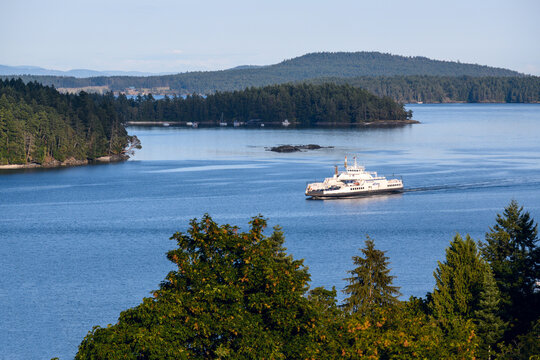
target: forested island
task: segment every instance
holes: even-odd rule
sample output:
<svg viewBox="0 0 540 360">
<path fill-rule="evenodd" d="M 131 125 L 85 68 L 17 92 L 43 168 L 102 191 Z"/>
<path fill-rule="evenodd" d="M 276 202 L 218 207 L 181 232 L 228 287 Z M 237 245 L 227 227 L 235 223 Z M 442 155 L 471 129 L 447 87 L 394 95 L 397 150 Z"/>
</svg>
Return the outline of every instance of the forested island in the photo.
<svg viewBox="0 0 540 360">
<path fill-rule="evenodd" d="M 26 167 L 76 165 L 86 164 L 93 161 L 116 161 L 125 159 L 134 148 L 140 148 L 140 143 L 136 137 L 128 135 L 124 125 L 125 121 L 122 112 L 118 111 L 119 103 L 112 93 L 105 96 L 81 92 L 76 95 L 61 94 L 53 88 L 36 83 L 24 83 L 21 79 L 0 80 L 0 165 L 7 169 L 11 165 L 21 165 Z"/>
<path fill-rule="evenodd" d="M 510 70 L 474 64 L 434 60 L 423 57 L 409 57 L 373 52 L 340 52 L 332 53 L 324 52 L 308 54 L 272 65 L 262 66 L 242 66 L 222 71 L 190 72 L 171 75 L 149 76 L 101 76 L 85 78 L 78 78 L 66 76 L 45 76 L 29 75 L 21 76 L 25 82 L 37 81 L 46 85 L 52 85 L 66 92 L 77 92 L 81 90 L 102 93 L 111 91 L 131 95 L 158 95 L 181 96 L 195 93 L 208 95 L 217 92 L 239 91 L 251 87 L 257 87 L 287 83 L 300 83 L 307 82 L 318 84 L 330 82 L 338 84 L 347 84 L 365 89 L 379 96 L 388 96 L 396 101 L 405 103 L 416 102 L 432 103 L 449 102 L 489 102 L 534 103 L 540 102 L 540 77 L 526 75 Z"/>
<path fill-rule="evenodd" d="M 387 96 L 401 103 L 490 103 L 540 103 L 540 77 L 531 76 L 521 77 L 491 77 L 455 76 L 416 76 L 393 76 L 338 78 L 321 78 L 308 81 L 315 84 L 325 83 L 346 84 L 365 89 L 379 96 Z"/>
<path fill-rule="evenodd" d="M 243 66 L 220 71 L 199 71 L 157 76 L 103 76 L 83 78 L 60 76 L 30 76 L 23 78 L 28 81 L 36 81 L 59 88 L 105 87 L 107 91 L 123 91 L 131 87 L 138 89 L 152 89 L 165 92 L 170 91 L 179 95 L 195 93 L 208 94 L 217 91 L 243 90 L 248 87 L 255 87 L 327 77 L 346 78 L 364 76 L 406 76 L 410 75 L 496 77 L 518 77 L 524 75 L 511 70 L 474 64 L 467 64 L 458 62 L 433 60 L 425 57 L 410 57 L 374 52 L 321 52 L 308 54 L 268 66 Z"/>
<path fill-rule="evenodd" d="M 487 233 L 484 241 L 478 243 L 468 236 L 455 235 L 446 251 L 446 258 L 434 269 L 435 287 L 425 298 L 399 299 L 400 293 L 390 272 L 389 259 L 369 237 L 353 260 L 354 268 L 349 271 L 344 302 L 338 303 L 336 289 L 309 288 L 310 275 L 302 260 L 296 260 L 285 252 L 283 234 L 277 226 L 269 237 L 263 233 L 267 221 L 260 216 L 254 217 L 247 232 L 240 232 L 236 226 L 216 224 L 208 214 L 199 221 L 193 219 L 187 232 L 172 235 L 177 246 L 166 254 L 173 266 L 151 298 L 144 298 L 140 305 L 122 312 L 116 324 L 93 328 L 80 345 L 75 359 L 366 359 L 537 359 L 540 352 L 540 293 L 538 289 L 540 253 L 537 223 L 513 200 L 496 219 L 495 224 Z"/>
<path fill-rule="evenodd" d="M 76 165 L 96 161 L 125 160 L 133 149 L 140 147 L 138 138 L 128 135 L 125 127 L 126 123 L 183 122 L 199 122 L 206 125 L 217 126 L 220 121 L 236 121 L 247 124 L 254 123 L 280 124 L 286 119 L 294 126 L 363 126 L 377 124 L 398 124 L 411 123 L 412 111 L 405 111 L 404 107 L 387 97 L 380 98 L 364 90 L 347 85 L 325 84 L 286 84 L 228 92 L 217 92 L 208 96 L 193 95 L 155 100 L 151 95 L 128 99 L 125 95 L 115 96 L 111 92 L 104 95 L 81 92 L 77 94 L 62 94 L 53 88 L 33 82 L 25 84 L 21 79 L 0 81 L 0 164 L 4 167 L 19 165 L 26 167 Z"/>
<path fill-rule="evenodd" d="M 118 100 L 122 116 L 133 122 L 173 122 L 190 121 L 216 126 L 222 120 L 232 122 L 279 124 L 286 119 L 294 126 L 364 126 L 368 124 L 396 124 L 411 123 L 412 112 L 405 110 L 403 105 L 397 103 L 388 97 L 378 97 L 365 90 L 347 85 L 325 84 L 320 85 L 308 84 L 287 84 L 268 86 L 260 88 L 249 88 L 241 91 L 225 92 L 217 92 L 207 96 L 193 95 L 156 100 L 150 95 L 130 100 L 121 95 Z"/>
</svg>

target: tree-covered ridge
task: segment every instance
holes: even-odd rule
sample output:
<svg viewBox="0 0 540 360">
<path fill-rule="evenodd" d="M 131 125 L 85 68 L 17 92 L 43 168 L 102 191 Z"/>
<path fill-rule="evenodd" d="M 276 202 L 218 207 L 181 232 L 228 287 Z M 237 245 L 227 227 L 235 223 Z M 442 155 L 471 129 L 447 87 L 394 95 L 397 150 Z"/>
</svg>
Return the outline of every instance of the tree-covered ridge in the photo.
<svg viewBox="0 0 540 360">
<path fill-rule="evenodd" d="M 123 154 L 132 138 L 127 135 L 122 114 L 118 109 L 119 104 L 112 94 L 102 96 L 83 93 L 76 95 L 61 94 L 53 88 L 36 83 L 25 83 L 20 80 L 0 80 L 0 164 L 47 164 L 69 160 L 91 160 L 102 156 Z"/>
<path fill-rule="evenodd" d="M 306 69 L 310 71 L 310 77 L 322 77 L 329 73 L 335 73 L 338 77 L 372 76 L 417 75 L 458 76 L 518 76 L 523 75 L 515 71 L 475 64 L 469 64 L 451 61 L 435 60 L 420 56 L 410 57 L 377 52 L 320 52 L 307 54 L 290 60 L 286 60 L 276 65 L 285 69 Z"/>
<path fill-rule="evenodd" d="M 332 83 L 340 85 L 347 84 L 365 89 L 379 96 L 388 96 L 396 101 L 406 103 L 422 102 L 427 103 L 462 102 L 473 103 L 540 103 L 540 77 L 534 76 L 506 77 L 438 76 L 416 75 L 397 76 L 366 76 L 345 78 L 335 77 L 327 77 L 308 79 L 296 82 L 304 82 L 316 84 Z M 178 94 L 205 93 L 209 94 L 219 91 L 241 90 L 248 86 L 262 85 L 254 81 L 237 81 L 233 83 L 216 81 L 203 85 L 194 77 L 190 83 L 178 89 L 174 88 L 167 90 L 155 86 L 153 80 L 149 80 L 142 85 L 144 90 L 156 94 Z M 62 88 L 70 85 L 81 87 L 86 85 L 74 78 L 73 85 L 70 78 L 50 77 L 20 76 L 25 81 L 36 81 Z M 87 86 L 102 86 L 106 78 L 91 78 L 83 80 L 88 82 Z M 290 81 L 284 80 L 275 83 L 285 83 Z M 170 86 L 163 82 L 162 87 Z M 123 91 L 126 89 L 119 89 L 116 91 Z"/>
<path fill-rule="evenodd" d="M 380 98 L 362 89 L 346 85 L 324 84 L 319 85 L 307 84 L 283 84 L 231 92 L 217 92 L 206 97 L 194 94 L 183 98 L 167 98 L 155 101 L 151 96 L 140 97 L 130 102 L 132 108 L 127 113 L 131 121 L 194 121 L 217 125 L 222 115 L 225 121 L 247 121 L 255 119 L 270 123 L 279 123 L 286 119 L 298 126 L 315 126 L 319 125 L 332 126 L 360 124 L 382 120 L 392 121 L 409 119 L 413 113 L 405 111 L 404 107 L 387 97 Z"/>
<path fill-rule="evenodd" d="M 436 76 L 382 76 L 377 77 L 331 78 L 321 78 L 308 81 L 315 84 L 324 83 L 347 84 L 365 89 L 379 96 L 387 96 L 399 102 L 406 103 L 413 103 L 417 102 L 432 103 L 462 102 L 471 103 L 540 103 L 540 77 L 531 76 L 519 77 L 506 77 Z"/>
<path fill-rule="evenodd" d="M 337 305 L 336 290 L 318 288 L 308 291 L 309 273 L 301 260 L 296 260 L 285 253 L 283 233 L 277 227 L 269 237 L 263 234 L 267 222 L 260 216 L 254 217 L 246 233 L 231 225 L 217 225 L 208 214 L 199 221 L 191 220 L 189 231 L 172 235 L 178 247 L 166 253 L 174 267 L 157 289 L 137 307 L 121 312 L 118 324 L 94 328 L 81 343 L 75 359 L 362 359 L 537 359 L 540 352 L 540 293 L 536 284 L 540 277 L 538 265 L 540 258 L 536 223 L 516 202 L 511 202 L 486 236 L 487 242 L 479 248 L 470 237 L 455 236 L 446 252 L 446 259 L 437 265 L 435 290 L 424 299 L 412 298 L 401 302 L 390 272 L 388 257 L 368 238 L 360 256 L 353 257 L 355 267 L 344 291 L 348 296 L 342 306 Z M 521 276 L 524 266 L 528 266 L 526 276 Z"/>
<path fill-rule="evenodd" d="M 499 77 L 519 77 L 523 74 L 510 70 L 473 64 L 434 60 L 423 57 L 407 57 L 376 52 L 323 52 L 308 54 L 272 65 L 257 67 L 241 67 L 219 71 L 199 71 L 168 75 L 141 77 L 119 76 L 83 78 L 48 76 L 24 76 L 25 81 L 36 81 L 59 88 L 80 88 L 90 86 L 107 86 L 110 91 L 126 91 L 129 87 L 151 90 L 155 95 L 158 91 L 179 94 L 189 94 L 193 93 L 208 94 L 217 91 L 243 90 L 247 87 L 296 82 L 325 77 L 347 78 L 365 76 L 373 77 L 384 76 L 404 76 L 419 75 L 442 76 Z"/>
</svg>

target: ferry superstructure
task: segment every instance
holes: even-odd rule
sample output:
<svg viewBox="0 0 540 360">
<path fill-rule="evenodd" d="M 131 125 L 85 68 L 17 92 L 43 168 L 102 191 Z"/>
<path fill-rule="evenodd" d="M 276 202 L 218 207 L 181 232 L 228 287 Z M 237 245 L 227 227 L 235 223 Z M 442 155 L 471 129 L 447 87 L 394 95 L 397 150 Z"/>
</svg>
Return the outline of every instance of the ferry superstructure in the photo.
<svg viewBox="0 0 540 360">
<path fill-rule="evenodd" d="M 347 164 L 347 158 L 345 156 L 344 171 L 338 173 L 338 166 L 335 166 L 335 173 L 333 177 L 327 178 L 322 182 L 309 183 L 306 188 L 305 195 L 315 199 L 339 198 L 346 197 L 353 197 L 384 193 L 395 193 L 403 191 L 403 184 L 402 180 L 397 178 L 387 179 L 383 176 L 378 176 L 376 172 L 372 172 L 366 171 L 364 167 L 357 164 L 356 158 L 354 158 L 354 165 L 351 166 Z"/>
</svg>

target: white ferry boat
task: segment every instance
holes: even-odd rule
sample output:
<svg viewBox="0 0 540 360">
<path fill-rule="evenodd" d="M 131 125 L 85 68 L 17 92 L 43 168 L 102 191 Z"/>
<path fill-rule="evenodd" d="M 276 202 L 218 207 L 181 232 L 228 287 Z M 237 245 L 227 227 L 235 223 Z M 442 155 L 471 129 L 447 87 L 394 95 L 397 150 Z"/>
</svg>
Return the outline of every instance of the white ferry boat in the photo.
<svg viewBox="0 0 540 360">
<path fill-rule="evenodd" d="M 353 197 L 384 193 L 395 193 L 403 191 L 403 183 L 401 179 L 387 179 L 383 176 L 378 176 L 376 172 L 366 172 L 364 167 L 357 164 L 356 158 L 354 158 L 354 165 L 350 166 L 347 163 L 347 157 L 345 157 L 345 171 L 339 172 L 336 165 L 334 177 L 325 178 L 324 182 L 317 182 L 308 184 L 306 188 L 305 195 L 314 199 L 340 198 L 345 197 Z"/>
</svg>

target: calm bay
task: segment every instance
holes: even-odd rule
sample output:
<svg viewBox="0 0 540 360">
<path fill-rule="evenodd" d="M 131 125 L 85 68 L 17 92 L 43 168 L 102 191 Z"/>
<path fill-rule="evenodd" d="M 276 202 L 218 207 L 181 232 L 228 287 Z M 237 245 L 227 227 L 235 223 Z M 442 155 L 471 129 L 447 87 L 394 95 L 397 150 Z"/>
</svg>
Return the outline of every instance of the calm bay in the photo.
<svg viewBox="0 0 540 360">
<path fill-rule="evenodd" d="M 296 258 L 303 258 L 311 273 L 313 286 L 337 287 L 340 300 L 347 273 L 352 267 L 351 256 L 358 254 L 367 234 L 374 239 L 377 248 L 388 251 L 395 280 L 405 298 L 424 295 L 434 287 L 433 272 L 453 235 L 469 233 L 475 240 L 481 240 L 505 205 L 515 198 L 540 221 L 540 104 L 441 104 L 408 106 L 420 124 L 396 128 L 348 129 L 286 129 L 131 127 L 128 131 L 141 139 L 143 148 L 127 163 L 51 170 L 4 171 L 0 173 L 0 338 L 0 359 L 26 359 L 73 358 L 82 339 L 93 326 L 115 323 L 120 312 L 141 302 L 173 268 L 163 255 L 175 245 L 169 238 L 174 232 L 186 230 L 189 219 L 208 213 L 218 222 L 235 224 L 245 228 L 251 217 L 260 214 L 268 218 L 270 226 L 279 225 L 284 229 L 287 251 Z M 342 166 L 344 155 L 354 156 L 368 169 L 383 175 L 401 175 L 407 190 L 403 194 L 325 201 L 306 201 L 304 194 L 305 184 L 331 175 L 335 164 Z M 298 153 L 280 154 L 266 151 L 265 147 L 283 144 L 311 144 L 334 147 Z"/>
</svg>

